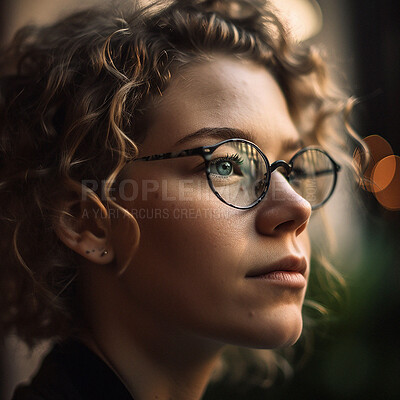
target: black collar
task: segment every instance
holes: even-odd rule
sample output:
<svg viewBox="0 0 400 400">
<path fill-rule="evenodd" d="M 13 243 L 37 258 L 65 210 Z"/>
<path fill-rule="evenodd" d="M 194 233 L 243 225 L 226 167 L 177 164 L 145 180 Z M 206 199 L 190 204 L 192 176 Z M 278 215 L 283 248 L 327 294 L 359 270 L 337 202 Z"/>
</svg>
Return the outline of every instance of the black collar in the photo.
<svg viewBox="0 0 400 400">
<path fill-rule="evenodd" d="M 67 341 L 55 344 L 50 352 L 45 358 L 39 371 L 32 382 L 32 389 L 40 393 L 45 399 L 49 398 L 54 399 L 98 400 L 102 399 L 113 400 L 134 400 L 121 381 L 105 362 L 80 341 L 73 339 Z"/>
</svg>

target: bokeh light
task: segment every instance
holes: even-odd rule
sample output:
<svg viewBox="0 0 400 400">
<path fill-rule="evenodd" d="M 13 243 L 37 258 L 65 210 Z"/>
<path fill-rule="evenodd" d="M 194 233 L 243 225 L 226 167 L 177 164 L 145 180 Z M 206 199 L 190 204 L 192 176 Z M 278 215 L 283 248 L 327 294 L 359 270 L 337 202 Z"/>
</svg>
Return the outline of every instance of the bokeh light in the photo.
<svg viewBox="0 0 400 400">
<path fill-rule="evenodd" d="M 372 193 L 380 204 L 385 208 L 389 210 L 400 210 L 400 156 L 394 155 L 391 145 L 382 137 L 378 135 L 370 135 L 363 140 L 368 148 L 370 157 L 369 162 L 362 174 L 362 167 L 363 153 L 357 148 L 353 155 L 354 166 L 360 171 L 361 175 L 359 183 L 362 188 Z"/>
<path fill-rule="evenodd" d="M 391 155 L 379 161 L 374 167 L 372 175 L 372 181 L 375 182 L 374 188 L 380 188 L 376 192 L 374 189 L 374 194 L 376 198 L 382 206 L 389 210 L 400 210 L 400 157 L 396 155 Z"/>
<path fill-rule="evenodd" d="M 384 178 L 383 181 L 374 181 L 372 178 L 373 171 L 378 162 L 388 156 L 393 155 L 393 151 L 391 145 L 382 137 L 378 135 L 370 135 L 363 139 L 367 147 L 368 147 L 370 159 L 366 169 L 363 174 L 360 184 L 364 189 L 375 193 L 385 188 L 386 187 L 385 182 L 389 182 L 393 179 L 394 170 L 392 170 L 393 174 Z M 353 156 L 354 163 L 355 163 L 359 170 L 361 170 L 360 166 L 362 165 L 360 151 L 356 149 Z M 376 176 L 382 177 L 380 174 Z"/>
</svg>

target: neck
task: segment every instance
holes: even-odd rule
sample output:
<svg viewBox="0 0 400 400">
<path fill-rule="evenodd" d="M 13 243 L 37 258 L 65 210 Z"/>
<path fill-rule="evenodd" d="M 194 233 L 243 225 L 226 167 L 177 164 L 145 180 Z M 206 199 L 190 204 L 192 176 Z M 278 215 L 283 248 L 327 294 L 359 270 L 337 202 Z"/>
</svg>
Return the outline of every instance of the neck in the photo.
<svg viewBox="0 0 400 400">
<path fill-rule="evenodd" d="M 85 287 L 86 292 L 85 301 L 86 319 L 89 327 L 80 335 L 83 341 L 114 370 L 135 400 L 152 399 L 196 400 L 200 399 L 206 387 L 214 368 L 220 357 L 222 345 L 211 340 L 174 328 L 162 321 L 155 321 L 147 315 L 145 310 L 127 307 L 129 299 L 123 298 L 117 282 L 110 281 L 109 277 L 98 277 L 96 281 Z M 113 285 L 117 286 L 114 291 Z"/>
</svg>

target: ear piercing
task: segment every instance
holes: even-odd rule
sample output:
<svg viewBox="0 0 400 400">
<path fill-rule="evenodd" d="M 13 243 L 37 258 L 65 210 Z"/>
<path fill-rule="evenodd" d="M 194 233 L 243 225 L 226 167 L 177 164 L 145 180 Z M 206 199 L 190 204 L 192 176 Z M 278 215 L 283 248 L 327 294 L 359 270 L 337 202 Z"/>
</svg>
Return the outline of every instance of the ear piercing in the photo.
<svg viewBox="0 0 400 400">
<path fill-rule="evenodd" d="M 108 252 L 106 248 L 101 254 L 100 257 L 102 257 L 108 254 Z M 86 254 L 90 254 L 91 252 L 95 252 L 94 248 L 93 250 L 89 251 L 91 250 L 86 250 Z"/>
<path fill-rule="evenodd" d="M 102 252 L 101 257 L 102 257 L 108 254 L 108 251 L 106 249 Z"/>
</svg>

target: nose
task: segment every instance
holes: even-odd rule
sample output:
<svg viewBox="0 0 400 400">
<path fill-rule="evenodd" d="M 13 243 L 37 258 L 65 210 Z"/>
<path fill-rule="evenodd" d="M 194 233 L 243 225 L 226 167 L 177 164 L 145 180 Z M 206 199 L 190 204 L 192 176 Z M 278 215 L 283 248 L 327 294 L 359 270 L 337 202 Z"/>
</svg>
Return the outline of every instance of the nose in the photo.
<svg viewBox="0 0 400 400">
<path fill-rule="evenodd" d="M 311 215 L 311 206 L 309 202 L 295 192 L 283 175 L 279 171 L 274 171 L 271 175 L 271 182 L 266 196 L 261 202 L 258 208 L 257 213 L 256 228 L 259 233 L 272 236 L 293 232 L 297 236 L 304 231 Z"/>
</svg>

